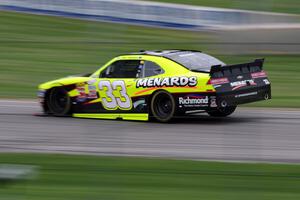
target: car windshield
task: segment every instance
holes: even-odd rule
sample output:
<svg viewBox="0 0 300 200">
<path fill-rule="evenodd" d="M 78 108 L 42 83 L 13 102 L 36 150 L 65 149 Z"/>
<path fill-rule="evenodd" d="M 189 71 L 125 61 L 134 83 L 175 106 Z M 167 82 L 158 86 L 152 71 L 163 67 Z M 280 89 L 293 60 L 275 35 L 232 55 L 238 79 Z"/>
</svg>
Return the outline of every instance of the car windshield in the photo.
<svg viewBox="0 0 300 200">
<path fill-rule="evenodd" d="M 219 60 L 218 59 L 206 54 L 198 52 L 186 51 L 184 52 L 180 51 L 182 52 L 177 52 L 166 54 L 168 55 L 164 56 L 178 63 L 191 70 L 192 71 L 200 71 L 209 72 L 212 66 L 219 65 L 223 66 L 226 64 Z"/>
</svg>

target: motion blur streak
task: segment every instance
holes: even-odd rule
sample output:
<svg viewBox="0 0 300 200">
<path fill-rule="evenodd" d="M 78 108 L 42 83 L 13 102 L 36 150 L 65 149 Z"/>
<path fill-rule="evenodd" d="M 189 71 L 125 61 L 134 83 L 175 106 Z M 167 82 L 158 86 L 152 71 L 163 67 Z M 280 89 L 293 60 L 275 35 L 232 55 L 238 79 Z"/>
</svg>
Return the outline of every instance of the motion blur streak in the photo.
<svg viewBox="0 0 300 200">
<path fill-rule="evenodd" d="M 205 115 L 199 115 L 186 119 L 178 119 L 175 124 L 161 124 L 146 122 L 137 122 L 64 118 L 31 116 L 33 110 L 39 112 L 38 104 L 33 102 L 11 101 L 2 100 L 0 104 L 0 152 L 37 152 L 70 153 L 105 155 L 117 155 L 161 157 L 167 157 L 191 159 L 224 160 L 255 161 L 288 162 L 300 162 L 300 142 L 299 125 L 300 115 L 299 110 L 294 111 L 275 109 L 253 109 L 239 108 L 237 113 L 226 119 L 211 118 Z"/>
<path fill-rule="evenodd" d="M 239 10 L 226 9 L 207 7 L 193 6 L 189 6 L 181 4 L 170 4 L 147 1 L 137 1 L 133 0 L 127 1 L 97 0 L 47 0 L 40 1 L 32 0 L 0 0 L 0 9 L 17 11 L 40 14 L 79 18 L 87 20 L 93 20 L 114 22 L 131 24 L 148 25 L 152 26 L 195 30 L 208 29 L 248 29 L 269 28 L 274 29 L 296 28 L 300 28 L 299 16 L 287 14 Z"/>
</svg>

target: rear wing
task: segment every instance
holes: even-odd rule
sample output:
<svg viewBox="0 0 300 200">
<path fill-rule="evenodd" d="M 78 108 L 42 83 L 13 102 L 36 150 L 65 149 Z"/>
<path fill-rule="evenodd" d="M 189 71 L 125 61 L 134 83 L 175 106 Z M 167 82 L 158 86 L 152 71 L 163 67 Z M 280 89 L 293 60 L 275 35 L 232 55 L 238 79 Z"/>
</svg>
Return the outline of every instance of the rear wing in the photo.
<svg viewBox="0 0 300 200">
<path fill-rule="evenodd" d="M 211 78 L 219 78 L 233 76 L 248 73 L 253 73 L 262 71 L 264 60 L 265 59 L 257 59 L 253 62 L 240 64 L 232 65 L 220 66 L 222 65 L 216 65 L 211 67 L 210 74 Z"/>
</svg>

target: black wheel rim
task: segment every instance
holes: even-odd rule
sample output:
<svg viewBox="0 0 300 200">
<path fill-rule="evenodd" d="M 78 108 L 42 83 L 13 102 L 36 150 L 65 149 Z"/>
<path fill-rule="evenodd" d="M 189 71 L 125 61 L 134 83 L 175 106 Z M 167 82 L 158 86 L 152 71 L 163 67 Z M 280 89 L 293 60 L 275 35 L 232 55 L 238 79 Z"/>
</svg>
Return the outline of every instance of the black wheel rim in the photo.
<svg viewBox="0 0 300 200">
<path fill-rule="evenodd" d="M 51 107 L 54 114 L 64 114 L 68 106 L 69 102 L 69 98 L 66 92 L 67 91 L 65 91 L 61 89 L 56 89 L 52 92 L 51 97 Z"/>
<path fill-rule="evenodd" d="M 173 105 L 172 101 L 168 95 L 164 94 L 162 95 L 160 95 L 159 98 L 156 99 L 154 108 L 156 113 L 159 117 L 164 119 L 170 117 L 170 116 L 172 113 L 173 109 Z"/>
</svg>

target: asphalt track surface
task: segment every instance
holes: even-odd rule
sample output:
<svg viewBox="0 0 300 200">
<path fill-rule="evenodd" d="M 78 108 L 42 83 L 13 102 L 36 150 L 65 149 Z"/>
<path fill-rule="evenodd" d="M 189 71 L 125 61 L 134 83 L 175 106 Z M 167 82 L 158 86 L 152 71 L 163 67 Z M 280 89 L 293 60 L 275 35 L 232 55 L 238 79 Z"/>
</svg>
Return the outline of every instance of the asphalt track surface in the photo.
<svg viewBox="0 0 300 200">
<path fill-rule="evenodd" d="M 267 162 L 283 162 L 300 163 L 300 110 L 272 109 L 240 108 L 230 117 L 223 119 L 208 117 L 205 113 L 185 119 L 178 119 L 172 124 L 163 124 L 151 122 L 143 122 L 112 120 L 105 120 L 47 117 L 35 116 L 34 113 L 40 113 L 40 108 L 37 102 L 27 101 L 0 100 L 0 152 L 36 152 L 59 153 L 89 154 L 102 155 L 135 156 L 163 157 L 185 159 L 240 161 Z"/>
</svg>

